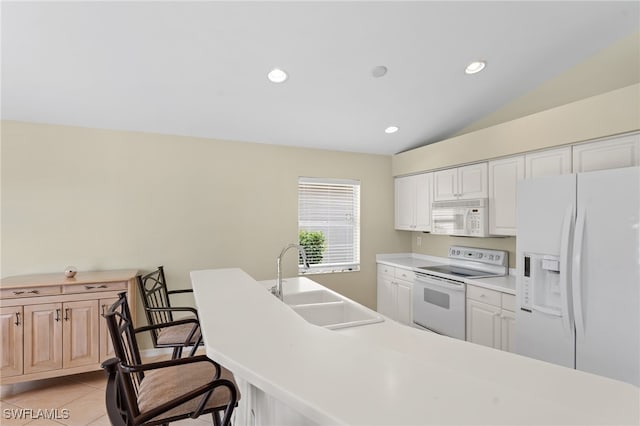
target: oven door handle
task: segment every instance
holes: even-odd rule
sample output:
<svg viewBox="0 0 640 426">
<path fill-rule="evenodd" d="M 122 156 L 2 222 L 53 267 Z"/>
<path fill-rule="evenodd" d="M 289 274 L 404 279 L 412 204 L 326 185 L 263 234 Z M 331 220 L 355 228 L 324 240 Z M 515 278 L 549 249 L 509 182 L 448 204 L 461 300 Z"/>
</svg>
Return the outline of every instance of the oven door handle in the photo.
<svg viewBox="0 0 640 426">
<path fill-rule="evenodd" d="M 429 285 L 436 287 L 440 287 L 451 290 L 456 291 L 465 291 L 465 286 L 463 283 L 457 284 L 453 284 L 447 280 L 432 276 L 426 277 L 417 276 L 416 279 L 419 284 Z"/>
</svg>

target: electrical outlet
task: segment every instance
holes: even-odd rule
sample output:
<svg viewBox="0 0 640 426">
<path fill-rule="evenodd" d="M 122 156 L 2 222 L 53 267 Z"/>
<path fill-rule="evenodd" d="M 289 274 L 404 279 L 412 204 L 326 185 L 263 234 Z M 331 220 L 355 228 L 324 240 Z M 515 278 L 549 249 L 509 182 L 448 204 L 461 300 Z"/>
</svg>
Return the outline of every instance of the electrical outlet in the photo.
<svg viewBox="0 0 640 426">
<path fill-rule="evenodd" d="M 417 236 L 416 243 L 417 241 L 417 246 L 420 247 L 421 247 L 422 242 L 422 238 L 421 236 Z"/>
</svg>

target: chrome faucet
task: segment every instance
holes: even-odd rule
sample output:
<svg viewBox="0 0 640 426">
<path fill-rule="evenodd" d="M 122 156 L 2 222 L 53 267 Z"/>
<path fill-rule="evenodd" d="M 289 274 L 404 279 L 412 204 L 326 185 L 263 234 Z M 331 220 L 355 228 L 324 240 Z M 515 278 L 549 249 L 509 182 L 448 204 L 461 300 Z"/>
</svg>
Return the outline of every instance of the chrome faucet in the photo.
<svg viewBox="0 0 640 426">
<path fill-rule="evenodd" d="M 273 294 L 281 300 L 283 300 L 282 280 L 281 269 L 281 260 L 284 255 L 288 250 L 292 248 L 296 248 L 298 252 L 302 257 L 305 268 L 309 268 L 309 265 L 305 249 L 301 245 L 295 244 L 289 244 L 283 249 L 277 259 L 277 283 L 271 289 L 271 293 Z"/>
</svg>

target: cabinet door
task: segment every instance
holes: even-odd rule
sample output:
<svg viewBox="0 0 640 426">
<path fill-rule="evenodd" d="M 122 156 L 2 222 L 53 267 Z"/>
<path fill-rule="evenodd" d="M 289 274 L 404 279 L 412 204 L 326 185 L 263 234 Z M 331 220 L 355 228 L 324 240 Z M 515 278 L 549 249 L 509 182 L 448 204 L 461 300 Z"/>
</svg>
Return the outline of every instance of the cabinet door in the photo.
<svg viewBox="0 0 640 426">
<path fill-rule="evenodd" d="M 502 310 L 501 315 L 501 349 L 510 352 L 515 353 L 515 313 L 511 311 L 506 310 Z"/>
<path fill-rule="evenodd" d="M 99 317 L 98 300 L 89 300 L 85 301 L 66 302 L 63 306 L 64 311 L 63 334 L 63 368 L 71 368 L 86 365 L 97 364 L 99 361 Z"/>
<path fill-rule="evenodd" d="M 16 306 L 12 307 L 0 307 L 0 377 L 9 377 L 23 374 L 23 310 L 22 306 Z"/>
<path fill-rule="evenodd" d="M 628 167 L 640 165 L 640 134 L 634 134 L 595 142 L 573 145 L 573 172 L 576 173 L 608 169 Z"/>
<path fill-rule="evenodd" d="M 462 199 L 485 198 L 488 196 L 487 162 L 484 163 L 474 164 L 468 166 L 460 167 L 458 170 L 458 196 Z"/>
<path fill-rule="evenodd" d="M 467 298 L 467 331 L 466 340 L 475 343 L 499 349 L 501 348 L 500 316 L 501 308 L 472 300 Z"/>
<path fill-rule="evenodd" d="M 386 316 L 392 319 L 396 318 L 395 310 L 396 300 L 396 287 L 392 279 L 378 275 L 377 302 L 377 311 L 381 314 Z"/>
<path fill-rule="evenodd" d="M 453 200 L 457 198 L 458 188 L 458 168 L 452 168 L 433 172 L 434 201 L 449 200 Z"/>
<path fill-rule="evenodd" d="M 525 161 L 523 156 L 517 156 L 488 162 L 489 198 L 489 233 L 495 235 L 516 235 L 517 207 L 516 209 L 517 189 L 517 181 L 524 178 Z"/>
<path fill-rule="evenodd" d="M 431 215 L 433 196 L 433 173 L 426 173 L 414 176 L 415 186 L 415 231 L 431 231 Z"/>
<path fill-rule="evenodd" d="M 100 337 L 99 350 L 100 362 L 103 362 L 108 359 L 115 357 L 115 354 L 111 337 L 109 333 L 104 315 L 112 304 L 119 300 L 116 298 L 111 298 L 109 299 L 101 299 L 99 302 L 100 316 L 99 321 L 100 325 L 99 330 L 99 339 Z"/>
<path fill-rule="evenodd" d="M 24 306 L 24 374 L 34 373 L 58 369 L 62 368 L 62 303 L 30 305 Z"/>
<path fill-rule="evenodd" d="M 561 148 L 553 149 L 530 153 L 525 154 L 525 160 L 526 164 L 525 169 L 525 174 L 526 178 L 549 176 L 554 176 L 571 173 L 571 168 L 572 154 L 571 147 L 563 147 Z"/>
<path fill-rule="evenodd" d="M 415 190 L 416 181 L 413 176 L 395 178 L 395 229 L 400 230 L 414 230 L 415 224 L 415 207 L 416 197 Z"/>
<path fill-rule="evenodd" d="M 406 325 L 411 325 L 413 322 L 412 307 L 413 309 L 412 290 L 413 285 L 409 282 L 397 281 L 396 283 L 397 287 L 396 291 L 397 291 L 396 303 L 397 321 Z"/>
</svg>

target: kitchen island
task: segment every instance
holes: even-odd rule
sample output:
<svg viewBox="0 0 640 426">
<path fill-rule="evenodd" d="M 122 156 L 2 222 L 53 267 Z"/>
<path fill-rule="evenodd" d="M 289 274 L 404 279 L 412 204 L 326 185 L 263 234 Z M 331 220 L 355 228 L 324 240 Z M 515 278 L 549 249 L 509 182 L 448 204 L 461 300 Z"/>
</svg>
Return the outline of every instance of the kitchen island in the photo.
<svg viewBox="0 0 640 426">
<path fill-rule="evenodd" d="M 388 321 L 356 327 L 331 330 L 311 324 L 267 291 L 265 283 L 259 283 L 240 269 L 216 269 L 190 272 L 200 317 L 207 355 L 232 371 L 244 388 L 236 424 L 267 424 L 287 418 L 302 424 L 400 425 L 437 424 L 640 424 L 640 389 L 628 384 L 423 331 Z M 283 292 L 306 291 L 323 288 L 306 277 L 285 280 Z M 282 417 L 262 412 L 266 410 L 289 410 Z M 264 404 L 265 396 L 271 401 L 272 405 Z"/>
</svg>

